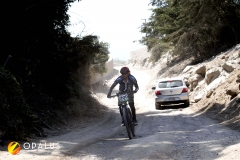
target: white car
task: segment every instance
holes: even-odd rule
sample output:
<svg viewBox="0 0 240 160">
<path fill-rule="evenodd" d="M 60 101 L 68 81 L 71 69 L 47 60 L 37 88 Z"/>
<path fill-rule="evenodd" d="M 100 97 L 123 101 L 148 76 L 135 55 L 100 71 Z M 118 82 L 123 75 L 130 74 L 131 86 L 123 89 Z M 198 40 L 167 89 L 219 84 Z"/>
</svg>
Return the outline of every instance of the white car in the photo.
<svg viewBox="0 0 240 160">
<path fill-rule="evenodd" d="M 164 109 L 164 105 L 163 107 L 162 105 L 180 104 L 183 103 L 185 107 L 188 107 L 189 105 L 189 95 L 188 88 L 183 79 L 181 78 L 175 77 L 177 78 L 167 78 L 158 80 L 156 86 L 152 87 L 153 90 L 155 90 L 155 108 L 158 109 Z"/>
</svg>

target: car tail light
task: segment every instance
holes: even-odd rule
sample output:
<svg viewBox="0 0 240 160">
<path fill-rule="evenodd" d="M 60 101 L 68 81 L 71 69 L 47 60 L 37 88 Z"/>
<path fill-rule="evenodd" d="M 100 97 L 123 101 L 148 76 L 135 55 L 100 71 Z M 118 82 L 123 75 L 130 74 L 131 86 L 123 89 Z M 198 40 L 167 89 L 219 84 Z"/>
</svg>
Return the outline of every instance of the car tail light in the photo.
<svg viewBox="0 0 240 160">
<path fill-rule="evenodd" d="M 161 95 L 161 92 L 159 91 L 155 91 L 155 95 Z"/>
<path fill-rule="evenodd" d="M 183 88 L 182 93 L 187 92 L 188 92 L 188 89 L 187 88 Z"/>
</svg>

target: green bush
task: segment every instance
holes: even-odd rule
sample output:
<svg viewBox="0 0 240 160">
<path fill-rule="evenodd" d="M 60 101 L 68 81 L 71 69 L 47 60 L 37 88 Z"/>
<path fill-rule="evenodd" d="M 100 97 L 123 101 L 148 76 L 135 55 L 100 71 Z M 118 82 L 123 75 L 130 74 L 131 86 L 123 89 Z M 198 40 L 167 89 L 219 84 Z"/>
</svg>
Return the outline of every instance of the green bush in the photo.
<svg viewBox="0 0 240 160">
<path fill-rule="evenodd" d="M 33 132 L 33 128 L 34 122 L 36 120 L 30 110 L 28 105 L 25 102 L 25 100 L 20 85 L 12 74 L 6 70 L 0 67 L 0 111 L 1 109 L 0 116 L 0 128 L 2 132 L 7 134 L 5 134 L 1 136 L 6 136 L 17 139 L 22 139 L 28 137 Z M 29 123 L 29 122 L 33 122 L 33 123 Z M 3 138 L 5 137 L 0 137 Z"/>
<path fill-rule="evenodd" d="M 157 44 L 152 48 L 151 53 L 151 55 L 149 60 L 154 63 L 158 61 L 164 53 L 166 53 L 170 48 L 167 44 L 163 43 L 159 43 L 161 44 Z"/>
</svg>

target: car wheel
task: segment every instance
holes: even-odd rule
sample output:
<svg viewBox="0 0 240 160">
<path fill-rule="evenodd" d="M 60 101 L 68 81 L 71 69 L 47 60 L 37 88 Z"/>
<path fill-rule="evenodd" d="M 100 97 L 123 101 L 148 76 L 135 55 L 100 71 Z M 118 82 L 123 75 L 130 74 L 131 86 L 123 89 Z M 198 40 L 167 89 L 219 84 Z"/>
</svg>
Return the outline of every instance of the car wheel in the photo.
<svg viewBox="0 0 240 160">
<path fill-rule="evenodd" d="M 164 108 L 162 105 L 161 107 L 162 103 L 155 103 L 155 106 L 156 110 L 163 110 Z"/>
<path fill-rule="evenodd" d="M 184 102 L 184 106 L 187 107 L 189 107 L 190 103 L 189 104 L 189 100 L 188 100 Z"/>
</svg>

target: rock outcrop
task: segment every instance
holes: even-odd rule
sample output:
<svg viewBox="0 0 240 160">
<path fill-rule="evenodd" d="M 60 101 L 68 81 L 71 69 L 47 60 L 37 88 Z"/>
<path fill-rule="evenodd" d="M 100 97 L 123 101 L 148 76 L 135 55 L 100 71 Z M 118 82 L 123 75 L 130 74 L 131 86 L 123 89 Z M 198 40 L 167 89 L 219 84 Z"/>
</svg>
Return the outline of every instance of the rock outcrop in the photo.
<svg viewBox="0 0 240 160">
<path fill-rule="evenodd" d="M 236 70 L 240 68 L 240 66 L 238 62 L 240 62 L 240 52 L 239 50 L 240 48 L 238 44 L 237 46 L 230 50 L 226 52 L 220 54 L 208 61 L 200 64 L 188 66 L 182 71 L 182 75 L 185 79 L 186 83 L 190 84 L 189 89 L 190 90 L 191 102 L 196 102 L 200 101 L 203 97 L 209 98 L 213 94 L 214 90 L 215 89 L 224 82 L 225 82 L 228 77 Z M 231 96 L 233 97 L 239 94 L 240 85 L 233 88 L 229 89 L 226 90 L 226 94 Z M 238 75 L 236 82 L 240 83 L 240 75 Z"/>
</svg>

